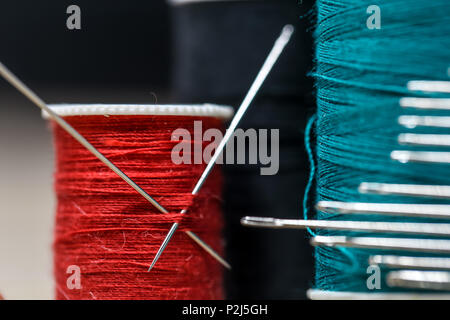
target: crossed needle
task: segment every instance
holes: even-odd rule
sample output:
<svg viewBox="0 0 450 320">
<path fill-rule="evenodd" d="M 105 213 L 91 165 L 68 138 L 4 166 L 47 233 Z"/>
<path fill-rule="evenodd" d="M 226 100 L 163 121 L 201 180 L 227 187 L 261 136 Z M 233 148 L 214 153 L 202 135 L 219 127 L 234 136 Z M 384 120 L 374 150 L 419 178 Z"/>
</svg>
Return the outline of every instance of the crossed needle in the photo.
<svg viewBox="0 0 450 320">
<path fill-rule="evenodd" d="M 214 166 L 216 161 L 222 152 L 228 140 L 232 137 L 237 126 L 253 100 L 271 70 L 289 41 L 294 30 L 293 25 L 286 25 L 278 38 L 249 90 L 242 103 L 235 115 L 224 137 L 221 141 L 215 152 L 194 188 L 191 195 L 195 195 L 198 193 Z M 165 249 L 178 227 L 178 223 L 174 222 L 172 226 L 160 247 L 148 271 L 152 269 Z M 183 209 L 180 214 L 185 214 L 187 210 Z"/>
<path fill-rule="evenodd" d="M 43 110 L 48 113 L 49 116 L 77 141 L 87 149 L 101 161 L 120 177 L 162 213 L 169 213 L 166 209 L 153 198 L 116 166 L 101 153 L 68 123 L 47 106 L 45 102 L 40 98 L 22 82 L 5 66 L 0 61 L 0 75 L 3 77 L 13 86 L 36 105 Z M 220 263 L 228 269 L 232 267 L 216 252 L 207 244 L 199 238 L 196 234 L 191 231 L 186 231 L 186 234 Z"/>
</svg>

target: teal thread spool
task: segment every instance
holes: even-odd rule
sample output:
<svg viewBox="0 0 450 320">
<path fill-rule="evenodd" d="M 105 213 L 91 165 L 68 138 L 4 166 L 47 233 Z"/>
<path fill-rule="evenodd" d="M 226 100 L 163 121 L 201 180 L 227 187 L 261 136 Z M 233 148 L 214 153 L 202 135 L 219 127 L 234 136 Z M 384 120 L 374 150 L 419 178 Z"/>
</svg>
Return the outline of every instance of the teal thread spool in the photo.
<svg viewBox="0 0 450 320">
<path fill-rule="evenodd" d="M 316 200 L 327 200 L 351 202 L 441 203 L 448 204 L 445 200 L 392 196 L 363 195 L 358 192 L 359 183 L 367 181 L 389 183 L 450 185 L 450 164 L 402 164 L 390 159 L 391 150 L 432 150 L 433 148 L 399 146 L 397 136 L 403 132 L 426 133 L 450 133 L 449 129 L 417 128 L 411 131 L 398 124 L 398 116 L 406 114 L 427 115 L 450 115 L 450 112 L 410 110 L 399 108 L 399 98 L 414 95 L 405 88 L 409 80 L 449 80 L 447 72 L 450 62 L 450 6 L 447 0 L 388 0 L 375 2 L 371 0 L 317 0 L 316 61 L 317 107 L 316 135 L 317 143 L 315 150 L 316 167 Z M 338 249 L 326 247 L 316 247 L 316 265 L 315 288 L 323 291 L 370 292 L 366 284 L 369 255 L 382 253 L 376 250 L 350 249 Z M 425 219 L 379 216 L 350 216 L 317 212 L 317 219 L 328 218 L 346 220 L 413 221 L 432 222 Z M 381 19 L 381 29 L 367 29 L 366 22 L 368 17 L 367 8 L 375 4 L 380 7 Z M 320 230 L 317 235 L 368 235 L 362 234 Z M 372 292 L 405 291 L 397 288 L 390 288 L 383 281 L 380 289 Z M 440 96 L 416 92 L 415 96 Z M 418 256 L 422 254 L 402 252 L 402 255 Z M 401 254 L 384 250 L 383 254 Z"/>
</svg>

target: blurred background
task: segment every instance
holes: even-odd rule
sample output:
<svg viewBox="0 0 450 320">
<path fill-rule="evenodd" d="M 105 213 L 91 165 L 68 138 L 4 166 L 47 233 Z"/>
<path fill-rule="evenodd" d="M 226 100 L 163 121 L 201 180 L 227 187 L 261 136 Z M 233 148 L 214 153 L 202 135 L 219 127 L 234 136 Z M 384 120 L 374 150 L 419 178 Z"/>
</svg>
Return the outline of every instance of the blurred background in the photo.
<svg viewBox="0 0 450 320">
<path fill-rule="evenodd" d="M 312 64 L 312 41 L 309 10 L 313 1 L 205 1 L 170 4 L 163 0 L 91 1 L 14 0 L 0 2 L 0 61 L 6 65 L 48 103 L 201 103 L 206 102 L 226 104 L 238 107 L 284 24 L 291 23 L 297 26 L 294 38 L 267 81 L 241 126 L 242 128 L 280 128 L 280 170 L 278 176 L 259 176 L 259 168 L 252 166 L 225 166 L 226 184 L 224 198 L 226 225 L 227 258 L 234 267 L 226 276 L 228 298 L 273 299 L 303 298 L 312 278 L 312 255 L 305 234 L 299 231 L 248 230 L 239 225 L 239 218 L 245 215 L 286 217 L 300 217 L 304 187 L 309 173 L 303 145 L 303 128 L 313 108 L 312 80 L 307 76 Z M 53 184 L 53 155 L 51 134 L 38 109 L 4 81 L 0 80 L 0 257 L 0 291 L 6 299 L 52 299 L 54 295 L 52 275 L 52 239 L 54 209 Z M 70 30 L 66 27 L 67 7 L 74 4 L 81 8 L 81 30 Z"/>
</svg>

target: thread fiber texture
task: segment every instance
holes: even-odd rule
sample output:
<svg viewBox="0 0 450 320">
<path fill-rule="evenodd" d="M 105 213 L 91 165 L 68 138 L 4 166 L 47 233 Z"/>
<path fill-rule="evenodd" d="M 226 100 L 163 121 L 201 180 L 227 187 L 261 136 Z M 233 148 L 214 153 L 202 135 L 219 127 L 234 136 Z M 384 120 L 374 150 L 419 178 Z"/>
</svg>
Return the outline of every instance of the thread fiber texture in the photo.
<svg viewBox="0 0 450 320">
<path fill-rule="evenodd" d="M 190 194 L 206 164 L 174 164 L 171 159 L 171 150 L 178 141 L 171 141 L 172 132 L 179 127 L 189 130 L 192 138 L 194 120 L 202 120 L 203 130 L 211 128 L 223 128 L 221 120 L 210 117 L 166 116 L 73 116 L 64 118 L 101 152 L 126 174 L 168 210 L 168 214 L 162 214 L 126 183 L 59 127 L 53 124 L 56 159 L 55 188 L 57 199 L 57 206 L 54 245 L 54 268 L 57 299 L 223 299 L 222 280 L 222 267 L 211 257 L 191 240 L 183 231 L 192 230 L 222 255 L 221 175 L 217 167 L 211 174 L 199 194 L 195 198 Z M 173 222 L 180 221 L 178 230 L 158 262 L 151 272 L 147 272 L 149 265 Z M 69 288 L 68 279 L 74 273 L 66 273 L 69 266 L 79 266 L 81 288 Z M 187 214 L 180 215 L 180 210 L 188 208 Z"/>
<path fill-rule="evenodd" d="M 427 96 L 423 93 L 407 92 L 406 85 L 409 80 L 448 80 L 447 70 L 450 56 L 450 8 L 448 0 L 391 0 L 374 2 L 370 0 L 317 0 L 316 54 L 316 68 L 314 74 L 316 80 L 318 109 L 316 127 L 317 144 L 315 148 L 316 174 L 316 200 L 326 200 L 354 202 L 443 203 L 449 202 L 419 198 L 367 195 L 358 193 L 358 187 L 361 182 L 401 183 L 408 184 L 450 184 L 449 166 L 440 164 L 403 164 L 390 159 L 390 153 L 394 150 L 431 150 L 426 148 L 400 146 L 396 139 L 401 132 L 430 133 L 430 129 L 408 129 L 400 126 L 397 119 L 400 114 L 437 115 L 437 112 L 401 109 L 399 99 L 404 96 Z M 369 291 L 366 285 L 368 260 L 370 254 L 381 253 L 374 250 L 343 249 L 320 247 L 316 249 L 316 266 L 315 287 L 322 290 L 339 291 Z M 317 212 L 318 219 L 406 221 L 405 218 L 342 215 Z M 379 5 L 381 16 L 381 29 L 369 29 L 365 24 L 370 15 L 365 11 L 373 4 Z M 354 233 L 319 230 L 318 235 L 367 235 L 367 233 Z M 383 284 L 381 291 L 394 290 Z M 426 223 L 428 219 L 416 219 Z"/>
</svg>

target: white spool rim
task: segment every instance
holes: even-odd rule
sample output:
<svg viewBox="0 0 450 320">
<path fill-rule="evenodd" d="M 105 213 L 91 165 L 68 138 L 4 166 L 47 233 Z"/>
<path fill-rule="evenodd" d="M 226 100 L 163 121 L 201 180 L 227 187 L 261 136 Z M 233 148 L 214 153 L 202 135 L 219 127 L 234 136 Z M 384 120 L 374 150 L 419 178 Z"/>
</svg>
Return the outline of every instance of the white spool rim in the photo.
<svg viewBox="0 0 450 320">
<path fill-rule="evenodd" d="M 307 292 L 307 297 L 312 300 L 450 300 L 450 294 L 442 293 L 405 293 L 391 293 L 387 292 L 383 293 L 345 292 L 340 292 L 328 291 L 313 289 L 309 289 Z"/>
<path fill-rule="evenodd" d="M 149 105 L 127 104 L 55 104 L 49 106 L 51 110 L 61 117 L 74 116 L 85 116 L 102 115 L 106 116 L 113 115 L 158 115 L 208 117 L 218 118 L 224 120 L 228 120 L 233 116 L 234 112 L 233 107 L 208 104 L 184 105 Z M 42 113 L 43 118 L 48 119 L 50 118 L 48 113 L 44 111 Z"/>
</svg>

